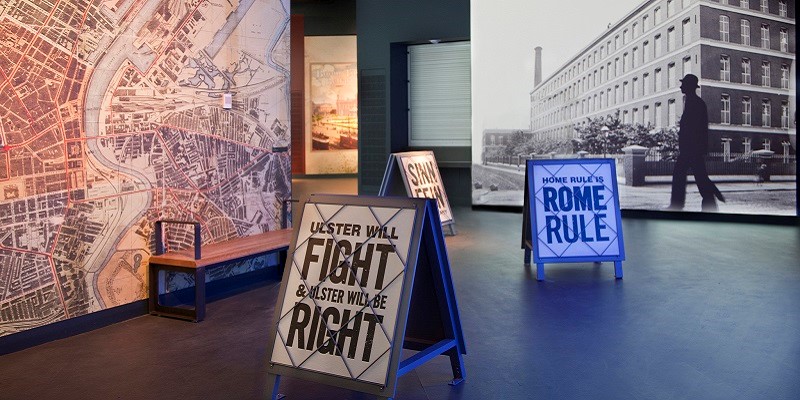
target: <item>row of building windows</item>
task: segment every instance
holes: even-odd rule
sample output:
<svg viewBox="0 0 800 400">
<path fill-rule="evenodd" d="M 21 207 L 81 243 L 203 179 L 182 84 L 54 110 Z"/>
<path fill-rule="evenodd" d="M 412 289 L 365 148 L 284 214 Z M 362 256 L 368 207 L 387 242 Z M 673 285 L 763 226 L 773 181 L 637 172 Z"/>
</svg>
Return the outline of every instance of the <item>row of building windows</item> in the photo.
<svg viewBox="0 0 800 400">
<path fill-rule="evenodd" d="M 584 72 L 611 54 L 647 32 L 651 28 L 662 22 L 664 18 L 661 6 L 654 7 L 652 19 L 649 13 L 642 15 L 640 23 L 638 19 L 619 33 L 598 48 L 568 69 L 552 84 L 559 86 Z M 720 41 L 730 42 L 730 17 L 723 14 L 720 18 Z M 680 45 L 688 44 L 692 36 L 690 18 L 682 19 L 681 41 Z M 751 44 L 750 21 L 746 19 L 741 19 L 741 43 L 747 45 Z M 761 24 L 761 30 L 760 47 L 767 49 L 771 49 L 769 24 Z M 676 26 L 672 26 L 667 29 L 667 51 L 673 51 L 678 45 L 676 41 Z M 788 29 L 780 26 L 780 51 L 788 52 Z M 660 33 L 653 37 L 654 57 L 661 56 L 663 47 Z M 666 17 L 670 17 L 677 14 L 676 0 L 668 0 Z M 786 0 L 780 0 L 777 14 L 782 17 L 787 17 L 788 7 Z M 769 4 L 762 0 L 760 11 L 766 13 L 770 13 Z M 642 44 L 642 51 L 643 57 L 648 57 L 647 48 L 649 43 L 649 39 Z M 750 9 L 749 2 L 739 2 L 742 8 Z M 691 1 L 687 0 L 682 0 L 682 7 L 686 8 Z M 636 54 L 629 54 L 635 64 L 637 59 Z M 634 53 L 639 50 L 635 47 L 630 53 Z M 729 4 L 723 0 L 721 4 Z"/>
<path fill-rule="evenodd" d="M 569 105 L 556 111 L 543 116 L 531 128 L 536 129 L 559 124 L 567 120 L 574 120 L 626 101 L 630 99 L 629 86 L 636 90 L 636 79 L 632 85 L 625 84 L 621 89 L 618 85 L 612 93 L 610 88 L 606 91 L 602 91 L 590 98 Z M 639 108 L 633 108 L 629 111 L 623 109 L 621 118 L 624 123 L 638 123 L 647 124 L 656 121 L 655 125 L 660 127 L 663 122 L 662 116 L 661 102 L 656 102 L 653 115 L 654 119 L 650 120 L 649 105 L 642 106 L 641 119 Z M 669 99 L 667 103 L 668 117 L 667 126 L 676 125 L 676 118 L 675 99 Z"/>
<path fill-rule="evenodd" d="M 665 76 L 661 67 L 655 68 L 652 72 L 648 71 L 639 76 L 634 77 L 621 83 L 600 91 L 587 99 L 576 101 L 566 107 L 566 115 L 560 115 L 560 111 L 555 111 L 542 116 L 542 120 L 535 124 L 538 127 L 544 126 L 558 122 L 560 118 L 576 118 L 589 113 L 620 104 L 639 97 L 657 93 L 666 88 L 673 88 L 679 85 L 678 67 L 675 62 L 667 64 L 666 83 L 664 81 Z M 532 115 L 536 115 L 559 104 L 564 104 L 581 95 L 584 90 L 588 90 L 590 84 L 596 86 L 603 81 L 601 76 L 600 81 L 584 83 L 580 88 L 573 85 L 566 91 L 543 102 L 533 102 L 534 107 Z M 682 61 L 682 76 L 692 72 L 692 57 L 684 57 Z"/>
<path fill-rule="evenodd" d="M 628 52 L 623 53 L 621 57 L 616 57 L 613 61 L 609 60 L 606 64 L 583 77 L 565 89 L 568 100 L 578 97 L 588 90 L 602 83 L 607 82 L 664 54 L 664 44 L 661 34 L 656 34 L 653 38 L 652 46 L 649 40 L 643 42 L 641 46 L 634 47 Z M 674 50 L 677 46 L 674 27 L 670 27 L 667 32 L 666 48 L 668 52 Z M 786 28 L 781 28 L 781 51 L 788 52 L 788 34 Z M 762 86 L 770 86 L 768 72 L 764 81 L 762 81 Z M 683 29 L 685 41 L 690 29 L 687 24 Z M 749 76 L 741 78 L 743 83 L 750 83 Z M 769 47 L 769 35 L 766 35 L 766 46 Z M 788 80 L 780 87 L 787 88 Z M 769 68 L 769 63 L 765 61 L 767 68 Z M 724 80 L 721 76 L 721 80 L 730 81 L 730 78 Z M 788 68 L 785 76 L 788 76 Z"/>
<path fill-rule="evenodd" d="M 720 15 L 719 20 L 720 41 L 726 42 L 730 42 L 730 18 L 726 15 Z M 751 45 L 751 36 L 750 21 L 746 19 L 740 19 L 740 41 L 742 45 Z M 770 25 L 762 22 L 760 32 L 761 34 L 760 47 L 766 49 L 771 49 L 770 32 Z M 779 27 L 779 50 L 782 52 L 789 52 L 789 39 L 788 28 L 784 27 Z"/>
<path fill-rule="evenodd" d="M 605 65 L 578 80 L 555 96 L 554 99 L 561 99 L 567 101 L 579 97 L 584 93 L 599 85 L 613 80 L 650 61 L 650 57 L 656 57 L 661 53 L 660 38 L 656 36 L 654 49 L 655 55 L 649 51 L 649 42 L 645 42 L 640 52 L 638 47 L 633 48 L 630 53 L 624 53 L 621 57 L 617 57 L 613 62 L 610 61 Z M 691 57 L 683 57 L 684 70 L 684 74 L 691 72 Z M 677 77 L 675 74 L 670 74 L 668 80 L 673 81 L 668 84 L 670 86 L 676 81 Z M 674 62 L 668 68 L 674 72 Z M 657 73 L 653 78 L 657 78 Z"/>
<path fill-rule="evenodd" d="M 649 61 L 650 59 L 658 57 L 664 54 L 664 42 L 661 32 L 653 36 L 653 43 L 651 47 L 649 39 L 642 42 L 640 52 L 640 46 L 635 46 L 628 52 L 622 53 L 622 58 L 616 57 L 614 61 L 615 71 L 615 75 L 622 65 L 622 72 L 630 66 L 635 67 L 640 63 Z M 689 18 L 682 20 L 681 39 L 680 43 L 677 42 L 676 26 L 671 26 L 667 29 L 666 42 L 666 50 L 669 52 L 689 43 L 691 39 L 692 32 L 691 27 L 691 20 Z M 584 72 L 585 68 L 579 65 L 573 66 L 569 73 L 564 75 L 565 80 L 570 79 Z M 604 49 L 608 48 L 610 51 L 610 40 L 608 47 L 601 46 L 600 51 L 601 59 L 609 54 L 604 54 Z M 586 68 L 587 68 L 597 63 L 591 62 Z M 611 66 L 611 61 L 609 60 L 606 65 Z M 591 59 L 596 57 L 588 57 Z M 650 48 L 653 49 L 651 53 Z"/>
<path fill-rule="evenodd" d="M 663 102 L 655 102 L 651 110 L 651 105 L 642 105 L 641 108 L 635 107 L 621 112 L 621 119 L 623 123 L 650 125 L 661 127 L 664 122 L 663 115 Z M 741 117 L 737 123 L 744 126 L 752 126 L 752 100 L 750 96 L 743 96 L 741 100 Z M 731 98 L 729 94 L 721 94 L 720 124 L 731 124 Z M 761 127 L 772 127 L 772 104 L 770 99 L 762 99 L 761 104 Z M 563 111 L 569 113 L 572 118 L 590 113 L 592 101 L 583 101 L 579 104 L 574 104 Z M 667 113 L 666 126 L 676 126 L 678 122 L 676 99 L 668 99 L 666 107 Z M 789 128 L 789 106 L 787 101 L 781 101 L 781 128 L 785 129 Z M 600 96 L 598 106 L 602 107 L 602 96 Z"/>
<path fill-rule="evenodd" d="M 721 139 L 722 145 L 723 161 L 728 162 L 733 161 L 731 149 L 731 143 L 734 139 L 727 137 L 722 137 Z M 742 153 L 748 154 L 752 152 L 752 143 L 753 141 L 751 137 L 742 137 Z M 781 142 L 783 149 L 783 156 L 784 162 L 789 162 L 791 143 L 787 141 L 783 141 Z M 771 144 L 772 140 L 769 138 L 764 138 L 761 142 L 762 150 L 771 150 Z"/>
<path fill-rule="evenodd" d="M 551 108 L 554 104 L 560 104 L 582 96 L 586 92 L 597 86 L 615 79 L 617 74 L 627 72 L 626 65 L 636 66 L 636 62 L 628 65 L 628 61 L 623 54 L 622 62 L 608 65 L 599 69 L 592 74 L 586 76 L 555 96 L 541 103 L 541 109 Z M 662 68 L 656 68 L 652 73 L 648 72 L 643 73 L 641 80 L 643 90 L 639 90 L 639 77 L 633 77 L 630 85 L 633 89 L 632 98 L 641 94 L 648 95 L 653 91 L 658 92 L 665 87 L 670 88 L 676 86 L 679 78 L 674 62 L 667 65 L 666 86 L 662 80 Z M 731 61 L 729 55 L 720 55 L 720 73 L 719 80 L 725 82 L 731 82 Z M 753 84 L 751 60 L 745 57 L 741 59 L 741 84 Z M 766 87 L 772 87 L 771 70 L 771 62 L 762 60 L 760 85 Z M 781 72 L 780 89 L 789 89 L 789 65 L 781 64 Z M 692 72 L 692 58 L 688 56 L 682 59 L 683 68 L 681 76 Z M 627 101 L 626 89 L 629 85 L 629 81 L 623 81 L 622 86 L 622 97 L 620 101 Z M 619 89 L 620 85 L 616 85 L 615 92 Z M 621 98 L 615 94 L 614 98 Z"/>
<path fill-rule="evenodd" d="M 726 163 L 732 161 L 731 154 L 731 145 L 732 139 L 727 137 L 721 137 L 722 147 L 723 159 Z M 752 152 L 752 138 L 748 137 L 744 137 L 742 140 L 742 153 L 748 154 Z M 771 140 L 767 138 L 762 140 L 762 148 L 765 150 L 771 150 Z M 784 141 L 784 156 L 788 157 L 789 153 L 788 148 L 789 143 Z"/>
<path fill-rule="evenodd" d="M 778 3 L 778 15 L 781 17 L 788 17 L 788 7 L 787 0 L 780 0 Z M 763 13 L 770 13 L 769 0 L 760 0 L 759 6 L 759 10 Z M 740 7 L 746 9 L 750 9 L 750 0 L 739 0 L 738 3 Z M 720 0 L 720 3 L 724 5 L 734 5 L 738 2 L 729 0 Z"/>
<path fill-rule="evenodd" d="M 748 96 L 743 96 L 741 100 L 741 117 L 738 123 L 745 126 L 752 126 L 752 99 Z M 721 94 L 720 122 L 723 124 L 731 124 L 731 99 L 729 94 Z M 763 99 L 761 102 L 761 127 L 772 127 L 772 107 L 770 99 Z M 787 129 L 789 126 L 789 106 L 787 101 L 781 101 L 781 128 Z"/>
<path fill-rule="evenodd" d="M 666 106 L 667 120 L 664 119 L 664 103 L 660 101 L 653 103 L 653 106 L 649 105 L 643 105 L 629 109 L 621 110 L 620 118 L 622 123 L 629 124 L 642 124 L 646 126 L 650 125 L 656 127 L 664 127 L 665 121 L 667 126 L 674 126 L 678 124 L 678 116 L 676 99 L 673 98 L 666 101 Z"/>
<path fill-rule="evenodd" d="M 731 82 L 731 65 L 730 56 L 726 55 L 720 55 L 720 81 L 727 82 Z M 751 73 L 752 75 L 751 60 L 748 58 L 741 58 L 741 83 L 746 84 L 752 84 Z M 771 63 L 768 61 L 762 61 L 761 66 L 761 80 L 760 85 L 766 87 L 772 87 L 771 76 Z M 781 74 L 780 89 L 789 89 L 789 66 L 786 64 L 781 64 Z"/>
<path fill-rule="evenodd" d="M 658 127 L 662 127 L 663 121 L 663 110 L 661 102 L 656 102 L 651 112 L 650 105 L 645 105 L 641 106 L 641 112 L 639 108 L 633 108 L 630 110 L 623 110 L 621 117 L 623 123 L 630 124 L 642 124 L 646 126 L 651 125 Z M 667 126 L 673 126 L 678 124 L 675 98 L 667 100 Z"/>
</svg>

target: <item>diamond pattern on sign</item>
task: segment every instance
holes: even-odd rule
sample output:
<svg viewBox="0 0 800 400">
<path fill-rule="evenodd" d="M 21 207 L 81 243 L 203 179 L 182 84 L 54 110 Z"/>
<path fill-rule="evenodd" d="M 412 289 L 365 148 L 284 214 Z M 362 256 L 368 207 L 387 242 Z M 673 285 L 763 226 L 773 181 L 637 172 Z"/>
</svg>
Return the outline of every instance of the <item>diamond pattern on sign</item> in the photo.
<svg viewBox="0 0 800 400">
<path fill-rule="evenodd" d="M 398 244 L 390 238 L 384 237 L 395 250 L 392 254 L 399 261 L 401 268 L 397 273 L 387 279 L 381 290 L 371 297 L 361 284 L 355 285 L 367 301 L 348 321 L 340 321 L 338 329 L 329 325 L 328 319 L 322 318 L 327 339 L 316 347 L 312 352 L 302 359 L 297 359 L 289 349 L 287 339 L 278 328 L 278 337 L 294 367 L 302 367 L 316 356 L 320 355 L 320 350 L 334 346 L 339 360 L 351 378 L 359 379 L 380 361 L 389 356 L 389 351 L 393 346 L 393 332 L 388 332 L 384 323 L 376 323 L 380 328 L 378 336 L 371 339 L 381 344 L 376 349 L 382 352 L 365 367 L 360 368 L 352 362 L 348 362 L 344 352 L 339 344 L 335 343 L 335 337 L 353 321 L 358 322 L 366 310 L 374 316 L 379 315 L 374 306 L 376 300 L 390 289 L 402 291 L 403 277 L 407 268 L 408 243 L 403 243 L 403 248 L 398 248 Z M 398 219 L 401 214 L 414 213 L 412 209 L 393 209 L 362 206 L 350 206 L 319 204 L 306 204 L 305 212 L 321 219 L 325 225 L 336 220 L 348 207 L 367 208 L 378 229 L 374 230 L 364 241 L 348 251 L 342 248 L 339 236 L 334 232 L 326 232 L 332 240 L 339 259 L 344 260 L 337 266 L 331 266 L 330 270 L 315 287 L 320 288 L 342 267 L 347 268 L 352 277 L 359 282 L 363 281 L 365 272 L 353 266 L 353 259 L 365 246 L 369 246 L 381 233 L 385 234 L 385 230 L 388 224 Z M 293 272 L 298 273 L 307 294 L 301 297 L 297 303 L 281 314 L 278 324 L 293 313 L 298 304 L 311 300 L 317 313 L 322 309 L 319 303 L 311 294 L 313 285 L 302 277 L 302 268 L 299 264 L 302 250 L 316 233 L 312 232 L 307 237 L 298 239 L 291 265 Z M 327 355 L 326 362 L 331 360 Z M 414 219 L 412 214 L 410 220 Z"/>
<path fill-rule="evenodd" d="M 611 177 L 606 174 L 611 171 L 607 164 L 575 164 L 545 165 L 534 165 L 534 181 L 536 205 L 537 209 L 544 209 L 544 202 L 542 194 L 544 187 L 539 180 L 542 176 L 556 178 L 560 176 L 574 176 L 583 175 L 595 179 L 599 177 L 603 179 L 602 184 L 605 191 L 613 195 L 604 197 L 602 204 L 611 210 L 616 207 Z M 587 256 L 617 255 L 617 233 L 616 218 L 606 217 L 597 223 L 604 223 L 606 228 L 613 233 L 613 239 L 606 242 L 584 242 L 579 240 L 565 243 L 548 243 L 542 239 L 538 240 L 540 257 L 560 257 L 576 255 Z M 592 212 L 584 214 L 583 225 L 579 227 L 584 231 L 589 227 L 594 226 L 597 213 Z M 580 233 L 568 223 L 564 225 L 565 234 L 575 239 Z M 542 220 L 537 220 L 537 237 L 542 238 L 547 227 Z M 588 185 L 589 181 L 583 181 L 571 186 L 583 189 Z M 579 218 L 573 214 L 569 216 L 568 222 L 577 224 Z M 557 216 L 567 215 L 562 210 L 545 212 Z"/>
</svg>

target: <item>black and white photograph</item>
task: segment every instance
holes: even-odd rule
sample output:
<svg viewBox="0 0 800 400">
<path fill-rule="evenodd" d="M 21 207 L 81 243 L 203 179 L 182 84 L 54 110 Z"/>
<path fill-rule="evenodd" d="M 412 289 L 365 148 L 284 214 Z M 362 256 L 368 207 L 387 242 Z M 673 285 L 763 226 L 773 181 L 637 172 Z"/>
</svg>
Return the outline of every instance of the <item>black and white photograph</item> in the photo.
<svg viewBox="0 0 800 400">
<path fill-rule="evenodd" d="M 522 206 L 525 160 L 544 158 L 611 158 L 616 161 L 622 209 L 776 215 L 796 215 L 795 2 L 780 0 L 745 1 L 637 0 L 607 2 L 577 1 L 564 4 L 541 1 L 512 1 L 500 10 L 487 1 L 472 1 L 473 113 L 472 205 Z"/>
</svg>

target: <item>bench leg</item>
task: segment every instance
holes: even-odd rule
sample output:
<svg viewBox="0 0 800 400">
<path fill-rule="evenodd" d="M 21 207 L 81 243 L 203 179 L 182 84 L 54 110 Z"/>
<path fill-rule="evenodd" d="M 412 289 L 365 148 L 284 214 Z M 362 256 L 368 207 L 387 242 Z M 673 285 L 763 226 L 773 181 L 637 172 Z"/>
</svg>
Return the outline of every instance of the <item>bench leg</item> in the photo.
<svg viewBox="0 0 800 400">
<path fill-rule="evenodd" d="M 164 266 L 156 264 L 150 264 L 148 274 L 148 289 L 149 297 L 148 302 L 150 314 L 155 315 L 171 317 L 198 322 L 203 320 L 205 316 L 206 293 L 205 276 L 205 268 L 201 267 L 190 269 L 176 268 L 173 266 Z M 161 271 L 172 271 L 180 273 L 184 273 L 193 274 L 195 278 L 194 299 L 194 308 L 179 307 L 162 305 L 160 302 L 161 276 Z"/>
<path fill-rule="evenodd" d="M 278 266 L 279 278 L 282 276 L 284 271 L 287 259 L 287 256 L 288 250 L 283 250 L 279 252 L 279 262 Z"/>
<path fill-rule="evenodd" d="M 160 282 L 159 281 L 159 273 L 160 269 L 151 264 L 148 269 L 148 274 L 149 310 L 150 314 L 155 314 L 158 307 Z"/>
<path fill-rule="evenodd" d="M 204 267 L 198 267 L 195 271 L 195 316 L 194 321 L 199 322 L 203 320 L 205 316 L 205 303 L 206 299 L 205 286 L 206 286 L 205 279 L 205 271 Z"/>
</svg>

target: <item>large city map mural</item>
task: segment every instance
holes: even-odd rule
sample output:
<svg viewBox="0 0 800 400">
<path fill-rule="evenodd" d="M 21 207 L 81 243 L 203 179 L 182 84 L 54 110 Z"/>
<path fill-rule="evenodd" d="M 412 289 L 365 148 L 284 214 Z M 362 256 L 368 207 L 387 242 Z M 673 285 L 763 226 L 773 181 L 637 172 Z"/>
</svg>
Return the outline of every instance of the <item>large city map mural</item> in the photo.
<svg viewBox="0 0 800 400">
<path fill-rule="evenodd" d="M 152 227 L 157 218 L 201 221 L 204 243 L 281 228 L 283 201 L 290 198 L 288 69 L 289 61 L 289 0 L 3 0 L 0 4 L 0 336 L 146 298 L 146 265 L 153 248 Z M 215 270 L 213 279 L 257 268 L 258 261 Z M 176 230 L 169 239 L 172 246 L 187 244 L 192 237 Z M 223 109 L 223 94 L 232 95 L 232 108 Z M 173 288 L 183 283 L 172 280 Z"/>
</svg>

